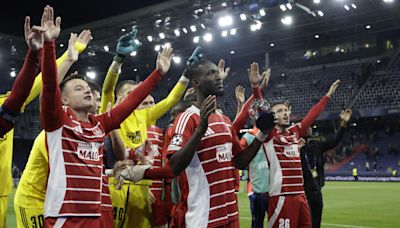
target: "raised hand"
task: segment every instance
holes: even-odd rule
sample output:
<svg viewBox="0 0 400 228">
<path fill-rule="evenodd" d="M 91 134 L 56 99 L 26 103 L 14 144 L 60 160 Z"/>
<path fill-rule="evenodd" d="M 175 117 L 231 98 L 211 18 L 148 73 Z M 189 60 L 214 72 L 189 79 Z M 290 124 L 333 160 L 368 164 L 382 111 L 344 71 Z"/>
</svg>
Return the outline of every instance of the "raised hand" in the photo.
<svg viewBox="0 0 400 228">
<path fill-rule="evenodd" d="M 87 46 L 93 38 L 90 30 L 83 30 L 78 36 L 74 45 L 75 49 L 80 53 L 84 51 L 85 50 Z"/>
<path fill-rule="evenodd" d="M 259 68 L 258 63 L 254 62 L 250 65 L 250 69 L 248 69 L 249 80 L 251 84 L 252 87 L 254 88 L 258 87 L 260 82 L 263 78 L 260 74 L 259 72 Z"/>
<path fill-rule="evenodd" d="M 168 71 L 171 65 L 172 57 L 173 59 L 173 53 L 172 55 L 173 49 L 170 47 L 165 47 L 162 52 L 158 52 L 158 56 L 156 62 L 156 68 L 160 73 L 161 75 L 165 75 Z"/>
<path fill-rule="evenodd" d="M 31 29 L 30 24 L 30 17 L 27 16 L 25 19 L 24 30 L 25 39 L 27 44 L 30 49 L 36 51 L 42 48 L 44 43 L 44 32 L 46 32 L 46 28 L 39 26 L 33 26 Z"/>
<path fill-rule="evenodd" d="M 131 32 L 120 37 L 120 38 L 118 41 L 117 47 L 116 51 L 119 55 L 126 56 L 137 50 L 140 47 L 140 43 L 136 43 L 135 41 L 138 30 L 134 27 L 132 27 L 132 31 Z"/>
<path fill-rule="evenodd" d="M 58 38 L 59 35 L 61 30 L 60 26 L 61 24 L 61 17 L 57 17 L 54 23 L 54 9 L 51 7 L 47 5 L 44 9 L 44 10 L 41 21 L 41 26 L 46 28 L 47 30 L 44 34 L 44 40 L 48 42 L 53 41 Z"/>
<path fill-rule="evenodd" d="M 340 83 L 340 80 L 336 80 L 331 86 L 327 94 L 325 95 L 329 97 L 330 97 L 334 94 Z"/>
<path fill-rule="evenodd" d="M 243 104 L 245 101 L 245 88 L 243 86 L 239 85 L 240 86 L 237 86 L 235 90 L 235 94 L 237 102 Z"/>
<path fill-rule="evenodd" d="M 208 118 L 211 113 L 215 112 L 216 108 L 217 108 L 216 101 L 216 96 L 214 95 L 209 95 L 203 102 L 200 111 L 200 123 L 198 127 L 198 130 L 199 128 L 200 132 L 205 133 L 208 127 Z"/>
<path fill-rule="evenodd" d="M 76 41 L 78 37 L 76 33 L 71 33 L 70 35 L 70 39 L 69 39 L 67 52 L 68 54 L 68 60 L 72 62 L 76 62 L 78 59 L 79 54 L 78 50 L 76 50 L 74 46 Z"/>
<path fill-rule="evenodd" d="M 191 65 L 195 64 L 195 63 L 205 59 L 205 57 L 203 53 L 202 52 L 202 48 L 201 46 L 197 46 L 195 50 L 194 50 L 192 54 L 189 58 L 186 63 L 187 66 L 191 66 Z"/>
<path fill-rule="evenodd" d="M 260 89 L 263 89 L 268 86 L 269 80 L 271 76 L 271 70 L 269 69 L 265 71 L 262 74 L 262 78 L 263 78 L 261 83 L 260 85 Z"/>
<path fill-rule="evenodd" d="M 344 124 L 347 124 L 349 121 L 352 115 L 352 110 L 350 109 L 346 109 L 342 111 L 340 115 L 341 122 Z"/>
<path fill-rule="evenodd" d="M 225 61 L 222 59 L 221 59 L 218 64 L 219 75 L 222 80 L 225 80 L 229 73 L 230 69 L 228 66 L 225 70 Z"/>
</svg>

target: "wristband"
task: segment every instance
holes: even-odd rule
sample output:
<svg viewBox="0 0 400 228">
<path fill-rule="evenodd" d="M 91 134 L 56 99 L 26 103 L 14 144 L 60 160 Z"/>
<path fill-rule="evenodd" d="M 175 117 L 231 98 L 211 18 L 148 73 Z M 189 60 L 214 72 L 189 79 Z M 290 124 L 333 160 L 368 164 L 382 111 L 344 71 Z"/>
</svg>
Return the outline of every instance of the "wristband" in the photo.
<svg viewBox="0 0 400 228">
<path fill-rule="evenodd" d="M 122 63 L 124 59 L 126 56 L 122 55 L 123 54 L 116 53 L 113 58 L 114 61 L 118 63 Z"/>
<path fill-rule="evenodd" d="M 268 134 L 266 134 L 262 133 L 261 129 L 260 131 L 258 131 L 256 135 L 256 139 L 260 141 L 260 142 L 264 142 L 268 136 Z"/>
</svg>

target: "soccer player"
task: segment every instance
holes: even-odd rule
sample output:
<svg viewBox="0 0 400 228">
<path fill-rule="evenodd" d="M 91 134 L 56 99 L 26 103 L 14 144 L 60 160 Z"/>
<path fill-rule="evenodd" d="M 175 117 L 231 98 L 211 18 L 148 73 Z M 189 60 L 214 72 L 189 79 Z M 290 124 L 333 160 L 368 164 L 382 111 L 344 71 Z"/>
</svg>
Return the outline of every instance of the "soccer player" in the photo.
<svg viewBox="0 0 400 228">
<path fill-rule="evenodd" d="M 127 149 L 134 150 L 143 144 L 147 138 L 147 129 L 151 126 L 177 103 L 183 95 L 187 86 L 189 79 L 183 74 L 175 86 L 167 97 L 152 107 L 135 110 L 121 125 L 118 131 Z M 151 203 L 149 195 L 149 188 L 152 181 L 144 180 L 137 183 L 130 183 L 128 180 L 124 185 L 122 191 L 116 191 L 113 186 L 110 189 L 114 210 L 123 211 L 125 221 L 120 221 L 115 215 L 115 223 L 117 227 L 123 222 L 124 227 L 147 227 L 151 225 Z M 136 82 L 130 80 L 119 83 L 116 89 L 115 89 L 123 59 L 132 52 L 137 50 L 138 46 L 135 42 L 137 30 L 134 28 L 132 32 L 121 37 L 117 46 L 117 53 L 109 69 L 103 86 L 102 97 L 102 111 L 105 104 L 111 103 L 114 104 L 114 89 L 117 96 L 116 105 L 125 100 L 128 94 L 135 90 L 138 86 Z M 196 49 L 189 61 L 197 61 L 199 49 Z M 114 178 L 110 178 L 111 183 Z"/>
<path fill-rule="evenodd" d="M 174 135 L 168 148 L 168 153 L 172 154 L 166 167 L 158 169 L 149 169 L 145 166 L 129 166 L 122 170 L 117 166 L 116 178 L 126 178 L 136 181 L 142 178 L 155 178 L 174 177 L 181 173 L 183 178 L 179 180 L 181 193 L 180 202 L 176 208 L 172 226 L 177 227 L 239 227 L 237 199 L 234 184 L 234 167 L 244 168 L 255 155 L 265 138 L 267 132 L 273 127 L 273 118 L 262 126 L 263 132 L 257 135 L 257 139 L 245 150 L 240 149 L 239 141 L 228 117 L 215 113 L 216 107 L 216 96 L 223 96 L 223 84 L 217 66 L 210 61 L 204 60 L 193 65 L 187 73 L 193 77 L 192 81 L 197 97 L 196 103 L 176 118 L 173 129 Z M 256 90 L 255 95 L 259 93 L 258 83 L 262 80 L 257 68 L 252 63 L 251 72 L 249 76 L 252 86 Z"/>
<path fill-rule="evenodd" d="M 118 128 L 121 123 L 141 102 L 147 96 L 157 83 L 167 72 L 170 66 L 172 58 L 172 48 L 167 48 L 158 54 L 156 68 L 144 82 L 122 102 L 109 112 L 99 115 L 89 115 L 89 111 L 93 105 L 93 98 L 88 85 L 86 81 L 79 79 L 72 79 L 61 84 L 61 89 L 57 86 L 55 58 L 55 39 L 59 36 L 61 20 L 58 16 L 54 24 L 54 10 L 47 5 L 42 20 L 48 32 L 44 33 L 44 49 L 42 66 L 43 78 L 43 90 L 41 100 L 41 109 L 42 125 L 46 132 L 46 145 L 49 151 L 49 171 L 44 214 L 46 227 L 72 227 L 83 226 L 100 227 L 100 218 L 101 190 L 103 165 L 103 145 L 105 135 L 111 131 Z"/>
<path fill-rule="evenodd" d="M 321 223 L 323 203 L 321 190 L 325 182 L 324 163 L 325 165 L 323 154 L 325 152 L 332 149 L 338 145 L 343 136 L 344 132 L 351 117 L 352 112 L 349 108 L 340 113 L 340 124 L 334 136 L 330 139 L 324 142 L 320 142 L 312 139 L 312 133 L 311 128 L 307 131 L 305 146 L 300 148 L 301 155 L 302 169 L 304 181 L 304 188 L 311 212 L 312 224 L 312 228 L 320 228 Z"/>
<path fill-rule="evenodd" d="M 35 140 L 27 163 L 22 175 L 17 189 L 15 194 L 14 203 L 14 208 L 18 227 L 44 227 L 44 219 L 43 215 L 44 209 L 44 204 L 46 192 L 46 181 L 48 173 L 48 154 L 45 145 L 45 134 L 43 130 Z M 69 70 L 73 63 L 77 61 L 79 53 L 85 49 L 92 38 L 90 30 L 84 30 L 78 36 L 75 34 L 71 34 L 67 51 L 61 56 L 57 62 L 58 68 L 58 80 L 62 81 L 68 70 Z M 37 78 L 41 79 L 35 83 L 32 89 L 32 93 L 39 95 L 39 92 L 42 88 L 41 73 Z M 95 102 L 99 103 L 100 95 L 98 89 L 92 89 L 94 100 Z M 95 114 L 97 110 L 95 109 L 90 112 Z M 94 107 L 99 106 L 96 103 Z"/>
<path fill-rule="evenodd" d="M 24 107 L 28 104 L 39 94 L 39 90 L 32 89 L 32 92 L 30 93 L 31 88 L 39 68 L 41 55 L 43 44 L 43 33 L 46 29 L 40 26 L 30 26 L 30 17 L 26 17 L 24 26 L 25 30 L 25 39 L 29 48 L 25 60 L 24 64 L 13 85 L 12 92 L 0 96 L 0 175 L 3 179 L 3 181 L 0 185 L 0 227 L 6 227 L 6 221 L 8 205 L 8 196 L 12 190 L 12 175 L 11 171 L 12 163 L 12 153 L 14 130 L 13 132 L 14 121 L 19 112 L 24 110 Z"/>
<path fill-rule="evenodd" d="M 337 80 L 331 86 L 327 94 L 311 109 L 300 123 L 294 125 L 290 125 L 290 109 L 287 103 L 279 103 L 272 106 L 272 110 L 277 120 L 275 127 L 269 134 L 263 145 L 263 150 L 266 152 L 269 164 L 270 174 L 270 181 L 268 207 L 268 227 L 311 227 L 310 213 L 303 186 L 303 178 L 300 155 L 299 144 L 300 139 L 306 135 L 307 130 L 327 105 L 330 98 L 335 92 L 341 80 Z"/>
</svg>

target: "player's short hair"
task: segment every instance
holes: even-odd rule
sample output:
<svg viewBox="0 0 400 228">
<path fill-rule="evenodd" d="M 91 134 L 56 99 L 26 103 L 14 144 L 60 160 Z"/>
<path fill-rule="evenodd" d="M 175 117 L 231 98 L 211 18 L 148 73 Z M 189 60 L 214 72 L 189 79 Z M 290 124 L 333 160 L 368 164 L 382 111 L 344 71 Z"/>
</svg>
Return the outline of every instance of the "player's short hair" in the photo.
<svg viewBox="0 0 400 228">
<path fill-rule="evenodd" d="M 80 79 L 85 81 L 88 82 L 86 78 L 83 76 L 79 74 L 74 74 L 76 73 L 72 74 L 68 76 L 63 79 L 59 86 L 61 91 L 62 92 L 63 92 L 67 83 L 72 80 L 76 79 Z"/>
<path fill-rule="evenodd" d="M 90 87 L 92 92 L 95 91 L 97 91 L 100 95 L 101 93 L 101 89 L 100 85 L 90 80 L 86 80 Z"/>
<path fill-rule="evenodd" d="M 136 85 L 140 84 L 136 81 L 132 80 L 124 80 L 126 81 L 122 81 L 117 84 L 116 88 L 115 93 L 118 95 L 123 86 L 127 84 L 130 85 Z"/>
<path fill-rule="evenodd" d="M 278 102 L 271 103 L 270 108 L 271 106 L 271 110 L 274 106 L 279 105 L 285 105 L 288 109 L 290 106 L 290 104 L 288 100 L 284 100 L 286 101 L 276 101 Z"/>
<path fill-rule="evenodd" d="M 197 62 L 189 67 L 187 70 L 186 75 L 188 78 L 197 79 L 199 75 L 199 67 L 205 63 L 213 63 L 210 61 L 205 59 L 203 60 L 199 60 L 201 61 Z"/>
</svg>

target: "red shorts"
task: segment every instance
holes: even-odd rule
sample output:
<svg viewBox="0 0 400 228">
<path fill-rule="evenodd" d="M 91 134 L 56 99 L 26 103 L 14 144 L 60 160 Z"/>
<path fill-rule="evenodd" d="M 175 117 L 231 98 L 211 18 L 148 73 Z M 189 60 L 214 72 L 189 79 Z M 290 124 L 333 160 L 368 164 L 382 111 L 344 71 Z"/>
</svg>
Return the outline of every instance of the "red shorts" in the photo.
<svg viewBox="0 0 400 228">
<path fill-rule="evenodd" d="M 101 228 L 110 228 L 114 227 L 113 211 L 101 211 Z"/>
<path fill-rule="evenodd" d="M 268 227 L 275 228 L 286 227 L 312 228 L 311 221 L 311 217 L 309 208 L 307 200 L 305 194 L 298 194 L 294 195 L 270 196 L 268 203 Z"/>
<path fill-rule="evenodd" d="M 47 217 L 49 218 L 45 218 L 44 227 L 48 228 L 59 227 L 66 228 L 87 227 L 93 228 L 100 227 L 101 221 L 101 217 L 55 217 L 57 218 L 51 217 Z"/>
<path fill-rule="evenodd" d="M 160 226 L 164 225 L 168 223 L 168 219 L 167 218 L 169 214 L 166 208 L 165 202 L 161 200 L 161 195 L 157 194 L 158 195 L 154 195 L 156 199 L 155 203 L 152 204 L 152 210 L 153 224 L 156 226 Z"/>
</svg>

